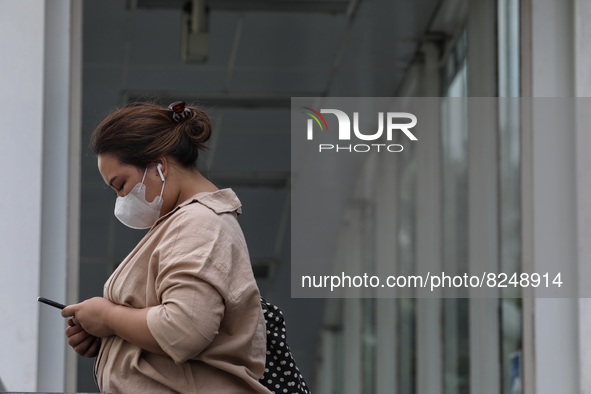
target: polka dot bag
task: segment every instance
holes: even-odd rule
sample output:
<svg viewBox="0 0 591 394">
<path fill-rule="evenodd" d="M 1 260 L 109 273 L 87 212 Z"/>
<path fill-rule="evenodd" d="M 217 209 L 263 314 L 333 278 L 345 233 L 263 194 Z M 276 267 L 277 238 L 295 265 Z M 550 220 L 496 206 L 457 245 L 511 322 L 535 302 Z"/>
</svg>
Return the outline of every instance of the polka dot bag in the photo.
<svg viewBox="0 0 591 394">
<path fill-rule="evenodd" d="M 266 321 L 267 337 L 267 352 L 264 376 L 259 381 L 274 394 L 311 394 L 296 364 L 286 339 L 286 326 L 283 315 L 279 308 L 261 298 L 261 304 Z"/>
</svg>

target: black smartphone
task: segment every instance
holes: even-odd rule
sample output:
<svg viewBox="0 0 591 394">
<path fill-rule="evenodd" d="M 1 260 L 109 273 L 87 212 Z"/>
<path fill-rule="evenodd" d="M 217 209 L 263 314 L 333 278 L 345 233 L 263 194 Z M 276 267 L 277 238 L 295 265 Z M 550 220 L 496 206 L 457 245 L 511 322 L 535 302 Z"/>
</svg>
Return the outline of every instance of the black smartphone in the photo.
<svg viewBox="0 0 591 394">
<path fill-rule="evenodd" d="M 38 297 L 38 299 L 37 300 L 42 303 L 52 306 L 59 309 L 63 309 L 67 306 L 62 304 L 46 298 L 42 297 Z"/>
</svg>

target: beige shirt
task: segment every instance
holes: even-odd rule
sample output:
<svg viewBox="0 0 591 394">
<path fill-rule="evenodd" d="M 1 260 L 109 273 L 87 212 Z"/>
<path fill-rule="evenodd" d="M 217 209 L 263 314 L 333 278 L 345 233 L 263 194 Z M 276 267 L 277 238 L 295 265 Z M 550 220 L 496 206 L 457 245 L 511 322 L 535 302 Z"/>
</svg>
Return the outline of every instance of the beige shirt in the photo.
<svg viewBox="0 0 591 394">
<path fill-rule="evenodd" d="M 224 189 L 215 192 L 198 194 L 158 220 L 152 228 L 106 282 L 104 289 L 104 297 L 117 304 L 138 308 L 152 307 L 146 316 L 149 329 L 167 356 L 151 353 L 116 336 L 104 338 L 95 366 L 97 381 L 101 392 L 120 393 L 271 393 L 257 381 L 263 375 L 266 353 L 266 330 L 257 287 L 253 274 L 245 241 L 236 217 L 240 210 L 240 202 L 231 189 Z"/>
</svg>

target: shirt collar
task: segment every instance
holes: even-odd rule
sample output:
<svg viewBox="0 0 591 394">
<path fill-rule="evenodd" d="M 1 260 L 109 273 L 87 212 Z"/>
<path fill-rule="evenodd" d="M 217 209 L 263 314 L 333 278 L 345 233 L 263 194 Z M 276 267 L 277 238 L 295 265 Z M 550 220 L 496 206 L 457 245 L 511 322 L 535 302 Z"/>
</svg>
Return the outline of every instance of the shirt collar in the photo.
<svg viewBox="0 0 591 394">
<path fill-rule="evenodd" d="M 237 212 L 237 214 L 241 214 L 241 202 L 231 188 L 227 188 L 211 192 L 204 192 L 196 194 L 190 199 L 179 206 L 185 206 L 194 202 L 198 202 L 213 210 L 217 214 L 232 212 Z"/>
<path fill-rule="evenodd" d="M 152 228 L 182 208 L 196 202 L 200 203 L 213 211 L 217 214 L 232 212 L 236 212 L 239 216 L 242 212 L 241 207 L 241 203 L 234 191 L 230 187 L 212 192 L 204 192 L 198 193 L 181 203 L 170 212 L 158 219 Z"/>
</svg>

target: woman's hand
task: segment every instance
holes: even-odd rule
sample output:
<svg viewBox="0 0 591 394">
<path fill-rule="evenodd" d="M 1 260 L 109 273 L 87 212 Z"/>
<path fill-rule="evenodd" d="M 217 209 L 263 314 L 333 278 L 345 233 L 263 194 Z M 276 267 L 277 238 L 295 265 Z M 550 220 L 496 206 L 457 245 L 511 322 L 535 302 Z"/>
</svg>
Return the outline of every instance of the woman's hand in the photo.
<svg viewBox="0 0 591 394">
<path fill-rule="evenodd" d="M 99 338 L 115 335 L 114 331 L 110 325 L 109 316 L 115 305 L 106 299 L 101 297 L 95 297 L 77 304 L 70 305 L 62 310 L 62 317 L 71 317 L 76 326 L 80 326 L 86 333 Z"/>
<path fill-rule="evenodd" d="M 147 325 L 147 314 L 150 308 L 143 308 L 139 309 L 115 304 L 104 298 L 100 297 L 95 297 L 79 303 L 68 306 L 62 310 L 62 317 L 71 317 L 74 324 L 81 327 L 85 332 L 91 336 L 102 338 L 115 335 L 148 351 L 158 354 L 166 354 L 151 333 Z M 72 343 L 77 342 L 79 338 L 73 339 Z"/>
<path fill-rule="evenodd" d="M 72 319 L 68 319 L 68 327 L 66 330 L 66 335 L 68 339 L 68 343 L 76 352 L 82 356 L 90 358 L 92 357 L 96 357 L 100 348 L 101 339 L 91 335 L 83 329 L 80 325 L 76 325 Z"/>
</svg>

